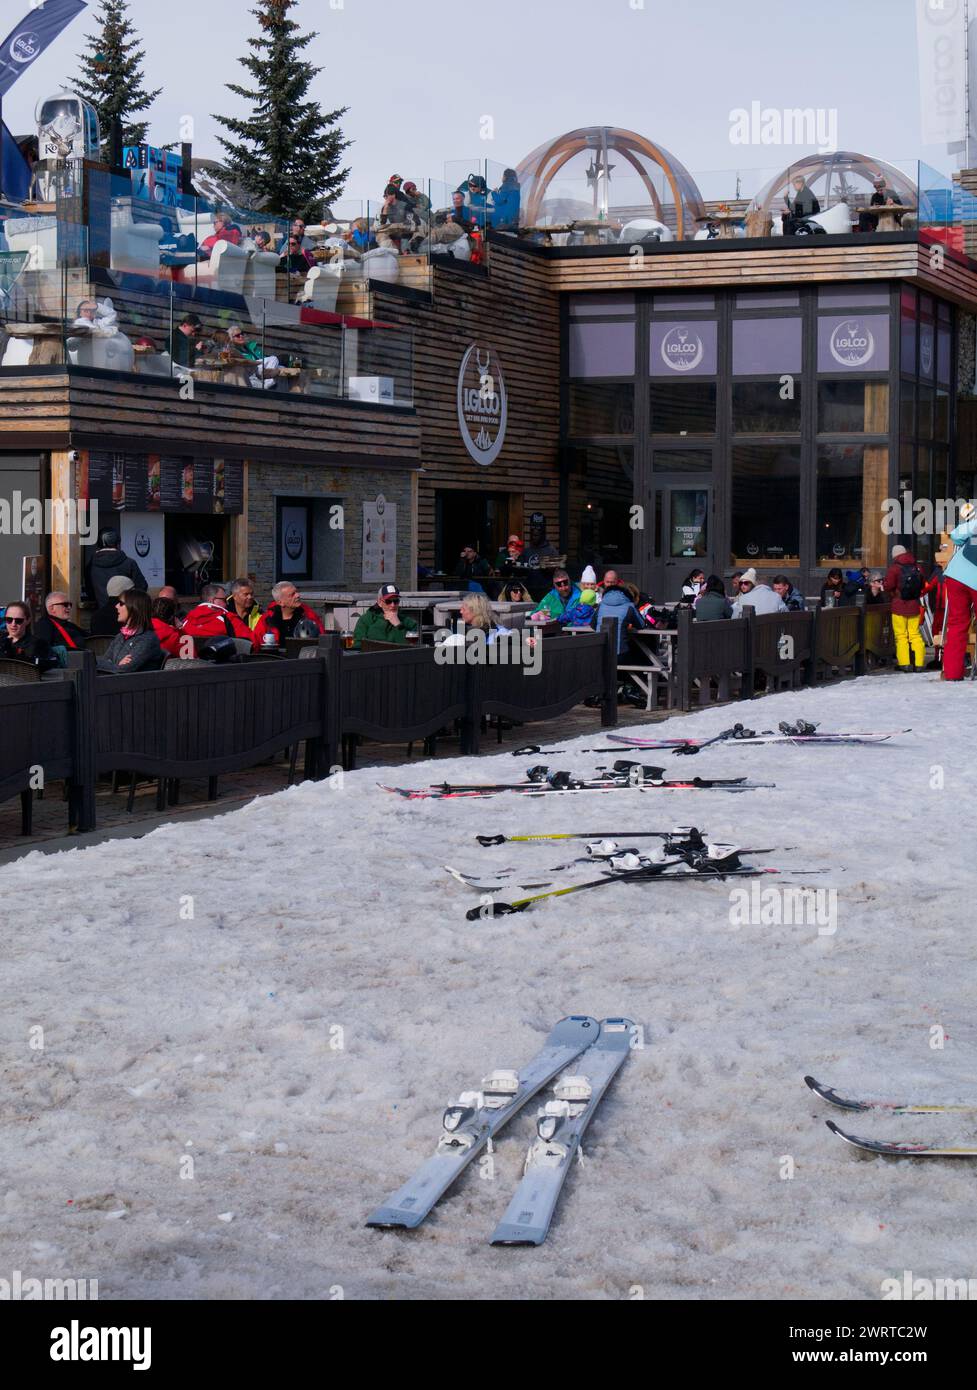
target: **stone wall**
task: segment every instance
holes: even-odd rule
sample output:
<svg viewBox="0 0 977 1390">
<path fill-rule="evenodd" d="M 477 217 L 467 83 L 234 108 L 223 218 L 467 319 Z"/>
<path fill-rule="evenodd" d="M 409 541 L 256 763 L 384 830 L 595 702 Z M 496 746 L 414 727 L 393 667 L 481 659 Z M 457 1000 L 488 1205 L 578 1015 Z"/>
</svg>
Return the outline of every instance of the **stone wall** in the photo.
<svg viewBox="0 0 977 1390">
<path fill-rule="evenodd" d="M 248 573 L 253 576 L 259 601 L 264 600 L 276 578 L 276 498 L 337 499 L 343 506 L 343 532 L 344 548 L 342 574 L 316 575 L 313 579 L 300 582 L 309 588 L 360 589 L 373 586 L 362 581 L 362 561 L 363 501 L 373 501 L 379 492 L 397 508 L 396 582 L 402 587 L 415 588 L 416 576 L 410 571 L 413 548 L 411 490 L 412 474 L 400 469 L 344 468 L 328 463 L 320 465 L 292 465 L 250 462 L 247 475 L 248 539 Z"/>
</svg>

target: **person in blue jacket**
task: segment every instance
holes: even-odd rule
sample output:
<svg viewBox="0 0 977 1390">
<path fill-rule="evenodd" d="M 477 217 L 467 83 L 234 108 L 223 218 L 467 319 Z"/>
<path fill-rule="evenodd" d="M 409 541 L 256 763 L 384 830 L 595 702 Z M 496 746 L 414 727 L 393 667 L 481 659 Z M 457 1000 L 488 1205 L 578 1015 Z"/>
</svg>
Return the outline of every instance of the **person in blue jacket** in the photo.
<svg viewBox="0 0 977 1390">
<path fill-rule="evenodd" d="M 972 616 L 977 618 L 977 511 L 969 502 L 961 511 L 961 523 L 948 534 L 956 549 L 944 571 L 947 614 L 943 642 L 943 680 L 963 680 L 964 659 Z"/>
<path fill-rule="evenodd" d="M 504 172 L 502 182 L 499 187 L 492 192 L 492 204 L 491 225 L 494 230 L 513 230 L 518 227 L 520 208 L 521 193 L 517 175 L 515 169 L 507 168 Z"/>
<path fill-rule="evenodd" d="M 557 620 L 564 626 L 576 628 L 587 628 L 594 625 L 597 608 L 597 599 L 595 591 L 589 587 L 580 591 L 578 601 L 565 609 L 564 613 Z"/>
<path fill-rule="evenodd" d="M 618 635 L 617 651 L 619 656 L 626 652 L 629 644 L 628 633 L 629 629 L 643 629 L 647 624 L 635 605 L 631 595 L 620 583 L 619 577 L 616 571 L 610 570 L 604 575 L 603 590 L 598 610 L 598 626 L 602 626 L 608 618 L 617 621 Z"/>
</svg>

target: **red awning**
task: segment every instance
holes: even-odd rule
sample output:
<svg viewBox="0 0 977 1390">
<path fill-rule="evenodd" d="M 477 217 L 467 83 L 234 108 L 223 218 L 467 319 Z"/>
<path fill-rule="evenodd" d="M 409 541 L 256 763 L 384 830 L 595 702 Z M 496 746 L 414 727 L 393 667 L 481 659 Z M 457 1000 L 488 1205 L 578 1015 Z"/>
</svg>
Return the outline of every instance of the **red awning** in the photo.
<svg viewBox="0 0 977 1390">
<path fill-rule="evenodd" d="M 370 320 L 350 315 L 345 315 L 319 310 L 303 305 L 300 309 L 300 322 L 323 325 L 342 325 L 349 328 L 393 328 L 398 326 L 386 322 Z"/>
</svg>

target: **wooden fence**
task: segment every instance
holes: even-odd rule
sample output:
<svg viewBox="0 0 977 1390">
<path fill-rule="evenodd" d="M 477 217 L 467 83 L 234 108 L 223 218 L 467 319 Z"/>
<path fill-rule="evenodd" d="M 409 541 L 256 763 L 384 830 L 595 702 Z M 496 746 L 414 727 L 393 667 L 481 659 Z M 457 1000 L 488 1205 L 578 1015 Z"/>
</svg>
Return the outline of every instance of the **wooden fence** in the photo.
<svg viewBox="0 0 977 1390">
<path fill-rule="evenodd" d="M 344 736 L 352 749 L 352 734 L 393 743 L 427 738 L 458 722 L 463 752 L 477 752 L 482 719 L 497 713 L 526 723 L 553 718 L 590 697 L 599 698 L 603 725 L 616 724 L 616 657 L 609 633 L 531 639 L 540 647 L 519 646 L 507 662 L 468 660 L 466 647 L 455 648 L 453 660 L 437 648 L 346 653 L 337 634 L 326 634 L 303 660 L 256 660 L 225 666 L 197 665 L 116 677 L 98 676 L 92 653 L 71 653 L 64 680 L 0 687 L 0 712 L 6 736 L 0 745 L 0 801 L 21 794 L 27 834 L 31 792 L 57 779 L 67 782 L 69 826 L 83 832 L 96 826 L 96 780 L 107 772 L 126 771 L 171 782 L 192 776 L 211 779 L 258 764 L 277 752 L 305 743 L 305 775 L 320 779 L 339 763 Z"/>
<path fill-rule="evenodd" d="M 680 710 L 786 689 L 852 676 L 893 663 L 894 651 L 890 604 L 857 607 L 840 607 L 793 613 L 757 615 L 749 608 L 742 619 L 696 622 L 690 608 L 679 609 L 671 704 Z"/>
</svg>

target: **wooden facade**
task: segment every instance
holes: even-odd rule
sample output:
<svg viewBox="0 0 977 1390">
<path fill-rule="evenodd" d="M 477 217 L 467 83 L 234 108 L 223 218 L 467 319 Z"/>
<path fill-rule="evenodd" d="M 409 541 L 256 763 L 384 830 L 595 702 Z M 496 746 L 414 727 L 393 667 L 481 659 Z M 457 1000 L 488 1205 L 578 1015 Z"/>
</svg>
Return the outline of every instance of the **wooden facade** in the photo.
<svg viewBox="0 0 977 1390">
<path fill-rule="evenodd" d="M 549 282 L 549 267 L 538 259 L 526 257 L 509 238 L 494 242 L 489 269 L 435 259 L 433 296 L 408 301 L 376 290 L 374 312 L 379 317 L 414 329 L 414 394 L 421 432 L 421 464 L 417 526 L 419 560 L 430 567 L 438 557 L 436 521 L 438 492 L 505 494 L 510 500 L 503 527 L 524 535 L 532 511 L 543 512 L 553 539 L 559 534 L 559 425 L 560 351 L 558 295 Z M 456 405 L 459 369 L 466 350 L 473 342 L 488 343 L 497 351 L 508 399 L 508 424 L 503 448 L 496 462 L 483 467 L 468 454 L 459 429 Z M 452 569 L 457 555 L 443 556 Z"/>
</svg>

